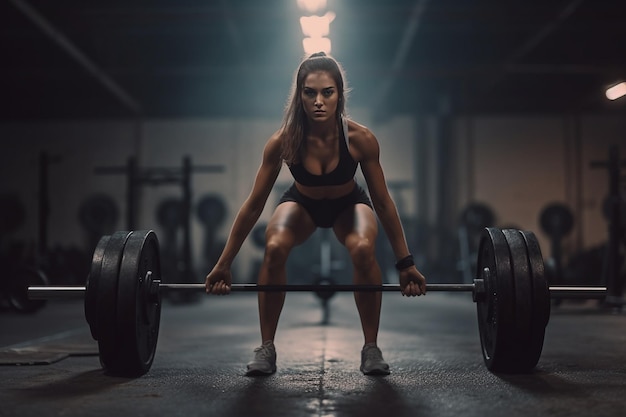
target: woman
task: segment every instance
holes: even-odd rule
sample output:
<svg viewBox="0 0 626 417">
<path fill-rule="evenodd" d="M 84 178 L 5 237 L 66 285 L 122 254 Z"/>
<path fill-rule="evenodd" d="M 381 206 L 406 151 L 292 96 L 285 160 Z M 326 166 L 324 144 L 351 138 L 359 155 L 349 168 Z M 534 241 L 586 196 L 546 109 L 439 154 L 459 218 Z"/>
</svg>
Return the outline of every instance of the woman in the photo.
<svg viewBox="0 0 626 417">
<path fill-rule="evenodd" d="M 267 226 L 265 252 L 258 279 L 258 285 L 286 284 L 286 260 L 292 248 L 304 242 L 318 227 L 332 228 L 338 240 L 347 248 L 353 264 L 355 284 L 382 284 L 382 273 L 375 257 L 375 244 L 378 228 L 374 209 L 385 230 L 396 258 L 401 292 L 406 296 L 418 296 L 426 293 L 426 280 L 416 268 L 410 255 L 396 207 L 389 194 L 379 160 L 379 147 L 376 137 L 365 127 L 345 118 L 345 89 L 343 72 L 337 61 L 323 53 L 317 53 L 304 60 L 298 69 L 281 129 L 272 135 L 265 146 L 260 167 L 250 194 L 238 212 L 224 250 L 215 266 L 206 278 L 206 292 L 214 294 L 229 294 L 232 280 L 230 267 L 243 242 L 258 219 L 284 162 L 294 176 L 294 184 L 284 193 Z M 255 349 L 255 357 L 247 366 L 247 375 L 273 374 L 276 370 L 276 352 L 273 342 L 285 297 L 284 293 L 259 292 L 258 297 L 262 346 Z M 389 375 L 389 368 L 376 344 L 378 331 L 382 296 L 380 292 L 356 292 L 354 295 L 364 335 L 364 345 L 361 355 L 361 371 L 368 375 Z M 355 182 L 354 176 L 359 163 L 371 196 L 371 202 L 363 189 Z"/>
</svg>

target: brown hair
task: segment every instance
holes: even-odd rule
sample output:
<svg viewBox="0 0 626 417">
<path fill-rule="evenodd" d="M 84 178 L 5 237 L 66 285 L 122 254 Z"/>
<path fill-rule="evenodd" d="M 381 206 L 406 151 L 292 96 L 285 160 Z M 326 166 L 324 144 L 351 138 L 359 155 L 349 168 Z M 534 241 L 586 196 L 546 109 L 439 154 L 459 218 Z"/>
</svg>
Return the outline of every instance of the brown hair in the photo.
<svg viewBox="0 0 626 417">
<path fill-rule="evenodd" d="M 344 70 L 336 60 L 322 52 L 318 52 L 304 59 L 296 72 L 289 99 L 285 108 L 283 123 L 281 128 L 282 138 L 282 152 L 281 156 L 288 165 L 299 162 L 305 142 L 305 137 L 308 120 L 304 111 L 301 95 L 306 77 L 312 72 L 321 71 L 328 72 L 335 82 L 337 86 L 339 97 L 336 114 L 337 124 L 341 123 L 341 117 L 345 115 L 345 108 L 347 90 L 345 81 Z"/>
</svg>

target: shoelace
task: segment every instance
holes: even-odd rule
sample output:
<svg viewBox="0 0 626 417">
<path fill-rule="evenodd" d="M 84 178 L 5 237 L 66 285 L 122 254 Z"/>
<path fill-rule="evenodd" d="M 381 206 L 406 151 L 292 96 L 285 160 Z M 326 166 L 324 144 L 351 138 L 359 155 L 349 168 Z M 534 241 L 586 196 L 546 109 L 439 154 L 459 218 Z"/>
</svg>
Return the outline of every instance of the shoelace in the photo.
<svg viewBox="0 0 626 417">
<path fill-rule="evenodd" d="M 369 347 L 371 348 L 366 348 L 364 354 L 365 358 L 368 359 L 376 361 L 381 361 L 383 360 L 381 351 L 378 348 L 374 347 Z"/>
<path fill-rule="evenodd" d="M 262 345 L 254 349 L 256 359 L 269 360 L 271 359 L 272 355 L 271 349 L 267 346 L 266 345 Z"/>
</svg>

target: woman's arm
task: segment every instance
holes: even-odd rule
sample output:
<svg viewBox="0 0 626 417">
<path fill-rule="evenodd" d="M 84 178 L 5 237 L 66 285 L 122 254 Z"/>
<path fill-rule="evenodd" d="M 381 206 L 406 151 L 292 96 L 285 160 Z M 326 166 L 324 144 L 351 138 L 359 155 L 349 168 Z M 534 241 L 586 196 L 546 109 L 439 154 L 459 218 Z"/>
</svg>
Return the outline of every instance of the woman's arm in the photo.
<svg viewBox="0 0 626 417">
<path fill-rule="evenodd" d="M 243 243 L 256 223 L 262 212 L 282 167 L 281 150 L 281 136 L 276 132 L 268 141 L 264 149 L 261 164 L 257 172 L 252 190 L 237 213 L 222 253 L 213 269 L 207 276 L 206 280 L 207 292 L 222 293 L 227 293 L 231 282 L 230 269 L 233 262 Z M 224 281 L 218 286 L 212 287 L 219 281 Z"/>
<path fill-rule="evenodd" d="M 375 211 L 386 233 L 397 261 L 407 257 L 410 253 L 396 206 L 389 193 L 379 158 L 380 150 L 378 141 L 372 132 L 361 126 L 357 126 L 355 134 L 350 136 L 351 142 L 355 146 L 363 174 L 365 178 Z M 426 293 L 426 283 L 424 277 L 413 265 L 400 271 L 400 285 L 405 295 L 419 295 Z"/>
</svg>

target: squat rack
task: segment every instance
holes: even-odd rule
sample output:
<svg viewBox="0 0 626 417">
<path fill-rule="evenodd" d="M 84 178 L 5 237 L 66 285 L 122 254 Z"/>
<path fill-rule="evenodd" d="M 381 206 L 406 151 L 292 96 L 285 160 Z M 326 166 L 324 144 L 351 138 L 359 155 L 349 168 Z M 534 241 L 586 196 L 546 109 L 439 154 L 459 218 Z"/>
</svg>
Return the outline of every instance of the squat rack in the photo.
<svg viewBox="0 0 626 417">
<path fill-rule="evenodd" d="M 187 278 L 192 276 L 191 241 L 191 210 L 192 200 L 191 177 L 193 173 L 221 173 L 225 171 L 224 165 L 192 165 L 191 156 L 183 156 L 181 167 L 139 167 L 135 156 L 130 156 L 124 166 L 110 166 L 96 167 L 94 173 L 98 175 L 126 175 L 126 230 L 135 230 L 137 226 L 139 189 L 143 186 L 152 186 L 173 185 L 182 187 L 182 203 L 183 253 L 181 276 Z"/>
</svg>

